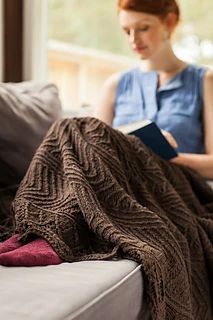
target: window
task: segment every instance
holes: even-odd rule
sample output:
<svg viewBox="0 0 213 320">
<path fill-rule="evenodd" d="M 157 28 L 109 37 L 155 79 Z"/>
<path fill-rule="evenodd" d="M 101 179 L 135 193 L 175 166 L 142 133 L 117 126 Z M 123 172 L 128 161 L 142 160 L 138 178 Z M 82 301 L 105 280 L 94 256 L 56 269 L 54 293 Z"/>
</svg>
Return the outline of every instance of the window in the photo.
<svg viewBox="0 0 213 320">
<path fill-rule="evenodd" d="M 213 2 L 210 0 L 201 1 L 199 0 L 180 0 L 182 20 L 178 29 L 176 42 L 175 46 L 177 53 L 184 59 L 192 62 L 209 65 L 213 65 L 213 29 L 211 26 L 212 22 Z"/>
<path fill-rule="evenodd" d="M 49 78 L 56 83 L 60 89 L 61 96 L 65 112 L 90 114 L 91 108 L 104 81 L 110 74 L 123 70 L 132 65 L 133 59 L 130 55 L 131 53 L 125 40 L 123 41 L 122 34 L 119 28 L 116 15 L 116 1 L 112 0 L 103 1 L 97 0 L 76 0 L 71 1 L 61 0 L 49 0 L 49 26 L 48 61 Z M 123 55 L 121 59 L 120 55 Z"/>
<path fill-rule="evenodd" d="M 48 22 L 48 67 L 49 79 L 55 82 L 60 89 L 61 96 L 65 112 L 75 114 L 90 114 L 91 108 L 102 85 L 104 80 L 111 74 L 126 69 L 135 64 L 137 60 L 130 50 L 122 32 L 119 27 L 117 19 L 116 6 L 116 0 L 109 0 L 105 1 L 95 0 L 48 0 L 48 7 L 49 11 Z M 198 0 L 180 0 L 183 21 L 178 28 L 174 41 L 174 48 L 177 54 L 182 58 L 188 61 L 206 64 L 213 64 L 213 29 L 210 28 L 213 9 L 213 4 L 212 0 L 206 0 L 202 2 Z"/>
</svg>

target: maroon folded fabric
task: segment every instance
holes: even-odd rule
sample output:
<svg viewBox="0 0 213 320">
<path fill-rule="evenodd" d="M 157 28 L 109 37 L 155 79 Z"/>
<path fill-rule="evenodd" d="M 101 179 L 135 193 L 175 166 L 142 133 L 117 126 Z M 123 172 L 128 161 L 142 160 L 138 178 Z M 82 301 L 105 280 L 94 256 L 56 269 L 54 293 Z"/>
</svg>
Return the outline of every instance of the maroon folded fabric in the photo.
<svg viewBox="0 0 213 320">
<path fill-rule="evenodd" d="M 20 247 L 21 246 L 22 246 L 21 242 L 18 241 L 19 235 L 17 234 L 11 237 L 7 240 L 1 243 L 0 244 L 0 254 L 8 252 L 16 249 Z"/>
<path fill-rule="evenodd" d="M 43 238 L 38 238 L 34 240 L 29 243 L 23 245 L 19 240 L 19 235 L 15 235 L 2 243 L 0 243 L 0 265 L 9 266 L 39 266 L 54 265 L 59 264 L 63 262 L 56 253 L 46 240 L 42 239 Z"/>
</svg>

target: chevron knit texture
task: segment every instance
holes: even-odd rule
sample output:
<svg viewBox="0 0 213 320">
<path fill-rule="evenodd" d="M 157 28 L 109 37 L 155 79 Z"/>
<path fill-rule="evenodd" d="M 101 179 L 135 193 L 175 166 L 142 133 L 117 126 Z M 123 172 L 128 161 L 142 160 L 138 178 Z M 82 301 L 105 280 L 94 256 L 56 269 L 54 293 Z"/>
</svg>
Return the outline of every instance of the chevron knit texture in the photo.
<svg viewBox="0 0 213 320">
<path fill-rule="evenodd" d="M 154 320 L 213 320 L 212 296 L 213 282 L 213 193 L 202 178 L 192 171 L 162 160 L 153 154 L 134 136 L 126 136 L 94 118 L 76 118 L 60 120 L 53 125 L 36 153 L 25 177 L 21 184 L 13 204 L 16 221 L 16 230 L 21 236 L 21 241 L 29 242 L 32 234 L 45 238 L 63 260 L 71 262 L 92 259 L 103 259 L 120 256 L 134 260 L 142 265 L 145 281 L 145 290 Z"/>
</svg>

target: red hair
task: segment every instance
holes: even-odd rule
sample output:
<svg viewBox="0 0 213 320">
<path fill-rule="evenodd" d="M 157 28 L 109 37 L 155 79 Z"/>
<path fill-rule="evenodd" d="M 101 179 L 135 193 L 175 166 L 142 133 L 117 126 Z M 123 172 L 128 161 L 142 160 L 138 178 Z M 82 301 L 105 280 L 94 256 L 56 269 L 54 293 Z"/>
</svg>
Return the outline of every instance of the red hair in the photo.
<svg viewBox="0 0 213 320">
<path fill-rule="evenodd" d="M 118 0 L 118 7 L 119 9 L 130 10 L 140 12 L 157 15 L 161 18 L 165 18 L 166 17 L 168 13 L 175 13 L 177 16 L 177 23 L 179 20 L 180 16 L 180 12 L 179 7 L 176 1 L 177 0 Z"/>
</svg>

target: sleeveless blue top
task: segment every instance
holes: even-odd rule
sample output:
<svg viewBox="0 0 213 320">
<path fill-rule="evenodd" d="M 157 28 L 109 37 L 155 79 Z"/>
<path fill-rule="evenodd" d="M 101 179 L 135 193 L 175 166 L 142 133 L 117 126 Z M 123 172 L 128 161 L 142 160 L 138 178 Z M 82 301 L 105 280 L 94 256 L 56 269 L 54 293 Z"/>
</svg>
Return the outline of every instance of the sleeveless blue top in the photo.
<svg viewBox="0 0 213 320">
<path fill-rule="evenodd" d="M 115 101 L 113 127 L 117 127 L 128 123 L 148 119 L 154 121 L 159 127 L 171 133 L 177 141 L 178 145 L 177 151 L 187 153 L 204 153 L 204 145 L 202 119 L 203 99 L 203 79 L 206 68 L 188 64 L 185 68 L 171 79 L 164 85 L 158 88 L 158 75 L 156 71 L 142 72 L 139 67 L 130 70 L 122 74 L 118 84 Z"/>
</svg>

